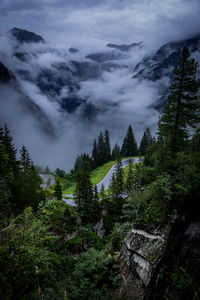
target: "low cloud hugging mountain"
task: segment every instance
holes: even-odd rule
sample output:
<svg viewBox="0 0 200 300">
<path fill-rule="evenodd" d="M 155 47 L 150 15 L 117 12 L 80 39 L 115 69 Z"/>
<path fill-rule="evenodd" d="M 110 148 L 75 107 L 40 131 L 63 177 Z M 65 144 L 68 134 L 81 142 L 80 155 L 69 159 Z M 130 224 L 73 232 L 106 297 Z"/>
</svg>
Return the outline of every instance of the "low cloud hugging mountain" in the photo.
<svg viewBox="0 0 200 300">
<path fill-rule="evenodd" d="M 137 141 L 139 142 L 145 128 L 150 127 L 155 133 L 158 117 L 168 91 L 172 73 L 174 67 L 184 43 L 166 45 L 154 54 L 145 44 L 134 47 L 127 46 L 128 51 L 121 50 L 120 46 L 105 47 L 100 51 L 86 53 L 80 49 L 74 52 L 68 51 L 71 45 L 67 48 L 54 48 L 46 42 L 40 41 L 32 43 L 21 42 L 9 35 L 1 37 L 2 45 L 0 52 L 0 59 L 14 77 L 6 88 L 4 83 L 0 88 L 4 96 L 1 100 L 5 106 L 1 113 L 1 121 L 7 122 L 14 134 L 17 145 L 21 147 L 25 143 L 37 164 L 48 165 L 52 168 L 58 167 L 69 170 L 72 166 L 78 153 L 90 151 L 94 138 L 98 135 L 100 130 L 109 129 L 113 143 L 121 143 L 128 125 L 132 124 Z M 193 46 L 198 44 L 198 38 L 190 40 L 189 44 L 194 56 L 198 51 Z M 171 47 L 171 51 L 165 52 L 166 47 Z M 172 60 L 173 53 L 177 54 L 176 59 Z M 14 110 L 15 116 L 10 112 Z"/>
</svg>

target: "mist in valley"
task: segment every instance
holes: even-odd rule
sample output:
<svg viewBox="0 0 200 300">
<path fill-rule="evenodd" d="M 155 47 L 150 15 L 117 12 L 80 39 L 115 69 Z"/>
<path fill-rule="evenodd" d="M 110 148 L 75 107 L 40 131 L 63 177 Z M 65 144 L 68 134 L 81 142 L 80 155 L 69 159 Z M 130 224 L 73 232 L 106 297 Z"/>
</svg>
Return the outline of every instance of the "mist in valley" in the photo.
<svg viewBox="0 0 200 300">
<path fill-rule="evenodd" d="M 0 17 L 3 25 L 0 40 L 0 61 L 5 64 L 14 77 L 13 84 L 9 83 L 0 85 L 0 120 L 1 124 L 6 122 L 9 127 L 15 143 L 19 149 L 24 145 L 28 148 L 34 163 L 43 167 L 48 165 L 52 171 L 58 167 L 67 171 L 71 169 L 78 154 L 85 152 L 91 154 L 94 138 L 98 137 L 101 130 L 109 129 L 112 147 L 116 142 L 121 144 L 130 123 L 139 146 L 144 131 L 148 126 L 155 135 L 160 111 L 156 106 L 161 96 L 161 86 L 168 86 L 170 82 L 168 77 L 164 76 L 155 82 L 147 79 L 133 78 L 136 65 L 142 61 L 144 57 L 150 56 L 163 44 L 170 41 L 181 39 L 195 33 L 199 20 L 198 16 L 200 6 L 198 1 L 191 1 L 189 16 L 188 12 L 188 1 L 175 1 L 179 8 L 173 11 L 174 1 L 169 1 L 165 4 L 155 0 L 151 1 L 125 1 L 123 8 L 120 1 L 111 1 L 108 5 L 105 0 L 100 4 L 95 4 L 91 1 L 82 1 L 75 7 L 74 2 L 68 1 L 58 1 L 55 6 L 54 1 L 36 1 L 31 5 L 24 1 L 15 1 L 21 6 L 9 6 L 8 2 L 4 1 L 0 4 L 1 11 L 5 11 Z M 86 103 L 82 103 L 77 109 L 71 112 L 62 109 L 61 104 L 63 97 L 70 95 L 70 91 L 65 84 L 60 92 L 56 94 L 51 91 L 45 94 L 38 86 L 37 80 L 40 70 L 50 70 L 54 75 L 59 77 L 57 65 L 62 63 L 70 65 L 72 61 L 93 63 L 86 55 L 96 53 L 107 53 L 112 50 L 106 47 L 106 43 L 127 44 L 136 43 L 143 42 L 142 47 L 133 48 L 128 53 L 123 53 L 123 57 L 112 61 L 120 66 L 111 70 L 103 70 L 98 77 L 78 81 L 79 86 L 76 95 L 82 99 L 86 99 Z M 12 39 L 7 32 L 14 26 L 32 31 L 43 36 L 47 43 L 28 43 L 20 44 Z M 16 51 L 26 53 L 25 60 L 19 60 L 15 55 Z M 69 47 L 76 47 L 79 51 L 73 54 L 68 51 Z M 191 14 L 194 14 L 189 26 L 184 25 L 186 19 L 191 19 Z M 40 26 L 37 24 L 40 17 Z"/>
</svg>

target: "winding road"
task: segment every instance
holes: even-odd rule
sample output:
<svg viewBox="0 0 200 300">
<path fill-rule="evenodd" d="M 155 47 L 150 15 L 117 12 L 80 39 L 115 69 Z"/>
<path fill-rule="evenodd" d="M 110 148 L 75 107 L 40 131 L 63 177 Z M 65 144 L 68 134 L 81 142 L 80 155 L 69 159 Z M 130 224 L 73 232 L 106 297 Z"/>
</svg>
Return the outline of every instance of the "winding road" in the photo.
<svg viewBox="0 0 200 300">
<path fill-rule="evenodd" d="M 104 180 L 100 181 L 96 186 L 99 193 L 103 184 L 106 191 L 109 187 L 111 182 L 112 176 L 115 170 L 116 164 L 118 163 L 115 163 L 111 168 L 107 174 L 103 179 Z M 72 194 L 63 195 L 66 197 L 70 197 L 70 199 L 67 199 L 63 198 L 63 201 L 70 205 L 75 206 L 75 204 L 73 200 L 73 196 Z M 122 162 L 122 168 L 123 168 L 129 165 L 129 158 L 127 159 L 123 159 Z M 132 158 L 132 163 L 138 163 L 142 161 L 142 158 L 138 157 L 136 158 Z"/>
</svg>

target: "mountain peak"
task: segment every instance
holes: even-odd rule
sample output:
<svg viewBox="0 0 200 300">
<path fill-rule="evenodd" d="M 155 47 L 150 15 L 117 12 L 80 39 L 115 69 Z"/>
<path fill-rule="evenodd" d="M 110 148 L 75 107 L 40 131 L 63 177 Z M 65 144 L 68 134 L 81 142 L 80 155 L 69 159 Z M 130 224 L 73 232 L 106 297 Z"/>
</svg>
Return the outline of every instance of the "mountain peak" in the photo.
<svg viewBox="0 0 200 300">
<path fill-rule="evenodd" d="M 122 51 L 127 52 L 131 50 L 133 48 L 138 47 L 142 47 L 143 42 L 142 44 L 142 42 L 138 43 L 133 43 L 128 45 L 124 44 L 118 45 L 110 43 L 106 45 L 107 47 L 116 49 Z"/>
<path fill-rule="evenodd" d="M 68 49 L 69 52 L 73 54 L 79 52 L 79 50 L 77 48 L 71 47 Z"/>
<path fill-rule="evenodd" d="M 41 36 L 29 31 L 23 29 L 17 28 L 16 27 L 12 29 L 11 28 L 10 32 L 14 38 L 20 42 L 21 43 L 34 43 L 45 42 L 45 40 Z"/>
</svg>

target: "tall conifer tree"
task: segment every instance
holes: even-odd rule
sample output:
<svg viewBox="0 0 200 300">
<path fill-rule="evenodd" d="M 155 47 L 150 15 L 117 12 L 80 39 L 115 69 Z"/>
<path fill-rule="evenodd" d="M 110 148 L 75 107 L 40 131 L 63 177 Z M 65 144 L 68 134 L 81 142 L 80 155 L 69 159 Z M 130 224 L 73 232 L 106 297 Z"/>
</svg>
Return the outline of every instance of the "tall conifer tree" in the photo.
<svg viewBox="0 0 200 300">
<path fill-rule="evenodd" d="M 135 138 L 133 134 L 133 131 L 131 126 L 130 124 L 128 129 L 122 145 L 121 152 L 122 157 L 127 157 L 137 155 L 137 144 Z"/>
<path fill-rule="evenodd" d="M 105 151 L 105 162 L 108 162 L 111 158 L 111 153 L 110 140 L 109 133 L 107 129 L 106 129 L 104 137 Z"/>
<path fill-rule="evenodd" d="M 115 144 L 112 151 L 112 160 L 116 160 L 121 157 L 121 155 L 120 148 L 118 144 Z"/>
<path fill-rule="evenodd" d="M 129 159 L 128 173 L 127 176 L 125 184 L 125 190 L 127 194 L 130 194 L 132 191 L 134 187 L 134 178 L 133 167 L 133 163 L 131 159 Z"/>
<path fill-rule="evenodd" d="M 139 148 L 139 154 L 143 156 L 144 154 L 145 156 L 148 147 L 153 143 L 153 139 L 149 128 L 147 128 L 144 133 L 142 138 L 141 141 Z"/>
<path fill-rule="evenodd" d="M 57 200 L 62 200 L 62 189 L 60 183 L 60 182 L 57 178 L 56 182 L 55 187 L 54 197 L 55 196 Z"/>
<path fill-rule="evenodd" d="M 98 167 L 98 151 L 96 139 L 95 138 L 93 146 L 92 155 L 93 164 L 94 168 Z"/>
<path fill-rule="evenodd" d="M 105 162 L 105 145 L 104 138 L 102 133 L 101 131 L 98 139 L 98 162 L 99 166 L 103 165 Z"/>
<path fill-rule="evenodd" d="M 174 71 L 174 75 L 173 82 L 170 88 L 171 91 L 168 97 L 168 102 L 163 111 L 163 113 L 160 119 L 158 129 L 158 140 L 164 147 L 168 149 L 171 154 L 173 154 L 181 150 L 185 146 L 189 136 L 189 127 L 195 127 L 195 125 L 200 119 L 200 104 L 198 92 L 199 88 L 199 84 L 196 78 L 198 65 L 194 59 L 190 59 L 190 54 L 188 49 L 184 47 L 181 57 L 177 66 Z"/>
</svg>

